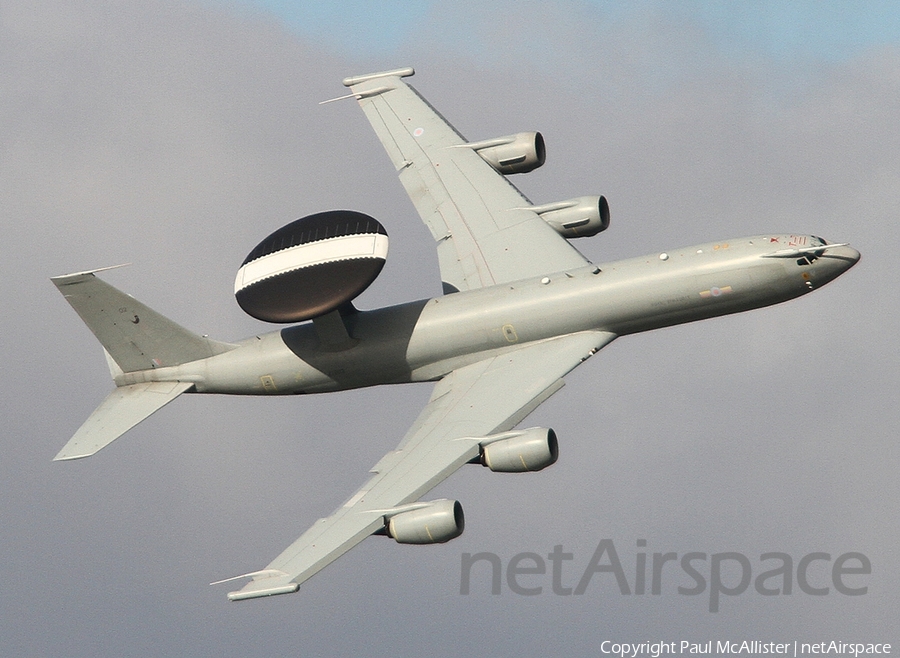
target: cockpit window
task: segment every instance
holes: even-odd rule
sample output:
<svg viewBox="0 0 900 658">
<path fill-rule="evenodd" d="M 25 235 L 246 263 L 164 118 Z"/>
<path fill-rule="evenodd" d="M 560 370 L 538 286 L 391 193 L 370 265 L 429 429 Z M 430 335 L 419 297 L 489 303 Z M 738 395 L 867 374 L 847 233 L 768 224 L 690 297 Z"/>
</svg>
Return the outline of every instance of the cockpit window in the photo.
<svg viewBox="0 0 900 658">
<path fill-rule="evenodd" d="M 824 240 L 816 236 L 810 236 L 812 244 L 810 245 L 813 247 L 824 247 L 821 249 L 817 249 L 814 251 L 804 253 L 796 262 L 798 266 L 803 266 L 810 265 L 819 258 L 822 257 L 825 252 L 824 248 L 828 243 Z"/>
</svg>

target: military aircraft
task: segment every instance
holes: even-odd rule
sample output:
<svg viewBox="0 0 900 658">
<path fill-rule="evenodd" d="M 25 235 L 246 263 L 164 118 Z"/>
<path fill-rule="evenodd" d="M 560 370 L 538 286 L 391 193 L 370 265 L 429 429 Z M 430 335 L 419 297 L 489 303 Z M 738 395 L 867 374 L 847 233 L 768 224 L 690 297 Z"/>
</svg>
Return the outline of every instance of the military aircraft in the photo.
<svg viewBox="0 0 900 658">
<path fill-rule="evenodd" d="M 349 77 L 343 81 L 370 121 L 412 202 L 435 240 L 444 296 L 368 311 L 357 310 L 351 302 L 378 274 L 387 256 L 387 232 L 375 219 L 354 211 L 327 211 L 292 222 L 263 240 L 247 257 L 236 277 L 235 293 L 242 308 L 259 319 L 291 325 L 232 345 L 195 335 L 95 276 L 96 270 L 55 277 L 53 282 L 104 346 L 116 387 L 55 458 L 60 461 L 90 456 L 182 393 L 280 395 L 321 393 L 382 384 L 435 382 L 431 398 L 402 441 L 373 466 L 370 477 L 339 509 L 317 522 L 264 568 L 229 580 L 250 579 L 227 598 L 238 600 L 289 593 L 369 535 L 382 534 L 404 544 L 444 543 L 463 532 L 464 516 L 459 501 L 420 499 L 464 464 L 479 463 L 496 472 L 537 471 L 555 463 L 558 453 L 557 435 L 548 428 L 516 429 L 529 413 L 561 388 L 566 374 L 620 336 L 757 308 L 799 297 L 835 279 L 858 261 L 860 253 L 846 244 L 831 244 L 813 235 L 771 234 L 712 242 L 602 265 L 591 264 L 568 240 L 595 235 L 609 226 L 609 208 L 604 196 L 590 196 L 540 205 L 531 204 L 505 177 L 541 166 L 546 158 L 542 135 L 527 133 L 469 143 L 405 81 L 413 68 Z"/>
</svg>

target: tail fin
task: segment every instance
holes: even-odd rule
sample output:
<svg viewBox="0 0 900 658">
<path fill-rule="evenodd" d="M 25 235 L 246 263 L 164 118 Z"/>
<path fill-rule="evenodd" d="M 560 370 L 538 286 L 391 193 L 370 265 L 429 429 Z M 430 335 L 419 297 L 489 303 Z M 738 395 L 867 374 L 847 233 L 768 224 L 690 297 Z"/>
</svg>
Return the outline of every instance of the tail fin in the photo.
<svg viewBox="0 0 900 658">
<path fill-rule="evenodd" d="M 51 278 L 53 282 L 104 347 L 111 375 L 118 382 L 125 373 L 178 365 L 220 354 L 236 347 L 196 335 L 98 278 L 91 271 Z M 119 386 L 108 395 L 54 459 L 67 460 L 90 456 L 159 409 L 193 387 L 193 382 L 167 381 L 155 381 Z"/>
<path fill-rule="evenodd" d="M 52 281 L 102 344 L 108 354 L 124 373 L 177 365 L 213 356 L 231 350 L 234 346 L 196 335 L 98 278 L 91 271 L 55 277 Z"/>
</svg>

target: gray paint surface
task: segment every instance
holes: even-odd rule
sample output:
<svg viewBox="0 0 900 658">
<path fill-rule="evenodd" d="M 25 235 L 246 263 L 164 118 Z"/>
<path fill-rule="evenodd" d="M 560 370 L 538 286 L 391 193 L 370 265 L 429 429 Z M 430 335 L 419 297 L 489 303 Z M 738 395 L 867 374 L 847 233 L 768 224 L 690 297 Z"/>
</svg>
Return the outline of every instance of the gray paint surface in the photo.
<svg viewBox="0 0 900 658">
<path fill-rule="evenodd" d="M 252 579 L 227 597 L 234 601 L 288 594 L 371 534 L 387 534 L 401 543 L 442 543 L 463 533 L 464 517 L 459 502 L 418 500 L 463 465 L 477 460 L 489 465 L 488 446 L 513 454 L 524 471 L 559 448 L 505 434 L 559 389 L 563 377 L 616 337 L 763 307 L 801 296 L 835 279 L 859 261 L 860 253 L 845 243 L 828 243 L 817 236 L 771 235 L 707 244 L 600 266 L 590 264 L 519 194 L 514 194 L 492 158 L 485 158 L 400 79 L 414 74 L 411 68 L 346 78 L 403 179 L 410 172 L 424 176 L 406 189 L 427 226 L 439 221 L 442 231 L 432 231 L 439 250 L 442 282 L 456 292 L 425 302 L 410 329 L 408 304 L 369 315 L 359 311 L 319 313 L 309 326 L 252 337 L 234 346 L 188 335 L 186 330 L 87 273 L 56 277 L 52 280 L 103 345 L 117 386 L 127 395 L 110 394 L 55 458 L 62 461 L 90 456 L 182 392 L 271 395 L 323 392 L 385 384 L 438 380 L 431 399 L 401 443 L 371 468 L 372 477 L 333 514 L 321 519 L 264 568 L 211 584 Z M 744 566 L 738 588 L 720 585 L 717 566 L 709 584 L 711 593 L 742 591 L 749 576 Z M 654 592 L 661 593 L 661 571 L 654 565 Z M 852 573 L 871 571 L 866 558 L 852 557 L 861 563 Z M 629 593 L 621 569 L 615 574 L 622 592 Z M 808 583 L 805 571 L 798 569 L 798 584 Z M 711 599 L 710 612 L 718 610 L 718 599 Z M 395 523 L 409 530 L 396 535 Z M 791 590 L 785 579 L 779 592 Z"/>
<path fill-rule="evenodd" d="M 378 461 L 371 479 L 333 514 L 318 521 L 265 568 L 211 584 L 252 579 L 227 597 L 233 601 L 288 594 L 371 534 L 387 534 L 401 543 L 442 543 L 463 533 L 464 519 L 460 502 L 418 500 L 467 462 L 492 463 L 487 446 L 518 456 L 511 462 L 530 472 L 529 463 L 544 463 L 559 447 L 498 433 L 512 429 L 561 387 L 563 377 L 616 337 L 758 308 L 806 294 L 840 276 L 859 261 L 859 252 L 846 244 L 827 243 L 816 236 L 772 235 L 698 246 L 601 266 L 591 265 L 525 201 L 507 196 L 508 182 L 483 158 L 446 159 L 447 150 L 471 149 L 431 106 L 400 80 L 414 74 L 410 68 L 344 79 L 365 109 L 373 97 L 384 103 L 368 117 L 389 154 L 404 143 L 400 172 L 426 172 L 433 184 L 406 188 L 427 225 L 437 216 L 447 232 L 435 238 L 438 251 L 451 245 L 441 262 L 441 279 L 457 292 L 426 302 L 410 327 L 408 304 L 371 314 L 357 311 L 321 313 L 307 326 L 250 338 L 234 346 L 187 334 L 186 330 L 86 272 L 52 279 L 113 360 L 112 375 L 122 394 L 111 393 L 56 456 L 56 461 L 89 457 L 182 392 L 270 395 L 325 392 L 383 384 L 439 380 L 430 400 L 399 446 Z M 475 254 L 481 264 L 474 279 L 466 266 Z M 654 589 L 659 594 L 661 573 L 654 568 Z M 709 590 L 719 594 L 717 574 Z"/>
<path fill-rule="evenodd" d="M 262 20 L 170 5 L 130 7 L 6 3 L 0 45 L 4 64 L 2 184 L 4 240 L 4 459 L 0 461 L 3 553 L 2 647 L 12 654 L 78 655 L 337 653 L 505 653 L 593 655 L 602 639 L 640 640 L 650 630 L 668 636 L 892 637 L 896 612 L 896 467 L 897 315 L 890 284 L 897 233 L 896 52 L 889 45 L 835 60 L 730 59 L 691 17 L 643 16 L 619 24 L 586 6 L 561 5 L 552 14 L 518 4 L 509 30 L 491 9 L 448 5 L 416 24 L 417 34 L 385 55 L 338 55 Z M 231 606 L 208 583 L 288 542 L 347 496 L 347 484 L 394 446 L 429 396 L 430 385 L 379 388 L 311 398 L 182 397 L 100 456 L 67 465 L 48 462 L 110 387 L 100 351 L 46 278 L 53 274 L 130 260 L 137 265 L 104 276 L 192 330 L 232 340 L 266 329 L 243 315 L 230 295 L 234 271 L 259 236 L 304 213 L 349 206 L 374 214 L 392 230 L 392 254 L 383 274 L 358 305 L 370 309 L 440 294 L 429 239 L 353 103 L 317 107 L 344 74 L 416 61 L 419 88 L 473 140 L 535 127 L 548 139 L 548 163 L 516 183 L 537 203 L 600 190 L 611 200 L 611 230 L 578 246 L 596 263 L 721 237 L 788 228 L 853 242 L 866 256 L 848 277 L 792 304 L 620 340 L 578 371 L 530 420 L 561 432 L 561 461 L 539 475 L 505 476 L 464 468 L 433 495 L 463 497 L 469 519 L 464 536 L 442 547 L 401 547 L 375 537 L 310 582 L 301 595 L 249 606 Z M 507 562 L 523 550 L 546 556 L 559 543 L 576 557 L 564 563 L 563 584 L 572 588 L 601 538 L 613 538 L 626 570 L 635 566 L 636 539 L 647 539 L 647 551 L 743 551 L 756 565 L 762 552 L 863 551 L 873 562 L 865 597 L 736 595 L 711 615 L 704 597 L 679 596 L 674 577 L 659 596 L 623 596 L 612 581 L 596 579 L 582 596 L 553 595 L 550 575 L 522 580 L 545 587 L 540 596 L 491 595 L 489 577 L 473 575 L 470 596 L 459 596 L 461 553 L 491 550 Z M 378 587 L 383 605 L 355 592 Z"/>
</svg>

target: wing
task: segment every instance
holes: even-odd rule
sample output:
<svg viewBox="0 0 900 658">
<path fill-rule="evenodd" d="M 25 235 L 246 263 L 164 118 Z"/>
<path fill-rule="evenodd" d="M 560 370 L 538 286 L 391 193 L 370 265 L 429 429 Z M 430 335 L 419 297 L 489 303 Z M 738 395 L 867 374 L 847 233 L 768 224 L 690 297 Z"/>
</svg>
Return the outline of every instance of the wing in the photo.
<svg viewBox="0 0 900 658">
<path fill-rule="evenodd" d="M 440 270 L 446 291 L 473 289 L 581 267 L 589 263 L 581 254 L 532 210 L 533 206 L 507 179 L 479 156 L 460 134 L 413 89 L 400 78 L 414 74 L 411 68 L 396 71 L 346 78 L 343 83 L 351 89 L 387 152 L 412 202 L 437 243 Z"/>
<path fill-rule="evenodd" d="M 397 449 L 384 456 L 372 469 L 373 476 L 341 507 L 330 516 L 318 521 L 264 569 L 237 578 L 252 577 L 251 581 L 238 591 L 229 593 L 231 601 L 294 592 L 301 584 L 368 536 L 383 529 L 391 515 L 416 507 L 414 502 L 466 463 L 479 456 L 485 436 L 510 430 L 563 385 L 562 377 L 616 337 L 609 332 L 590 331 L 534 343 L 455 370 L 436 384 L 432 397 Z"/>
</svg>

